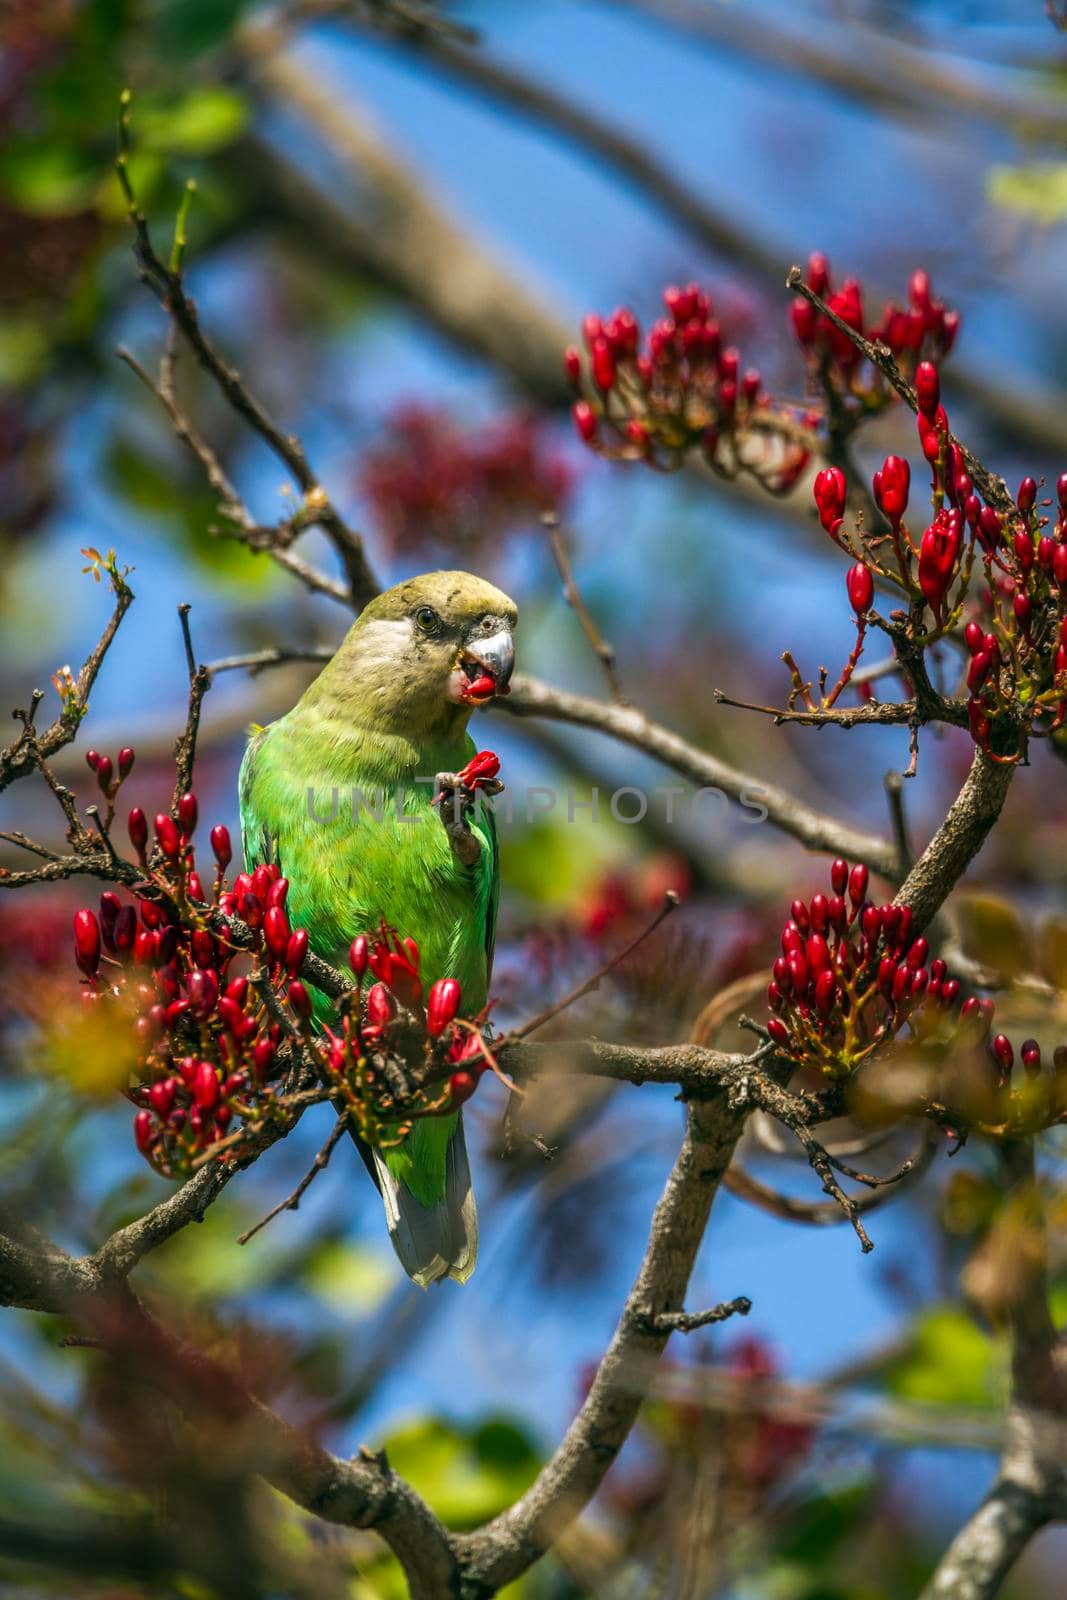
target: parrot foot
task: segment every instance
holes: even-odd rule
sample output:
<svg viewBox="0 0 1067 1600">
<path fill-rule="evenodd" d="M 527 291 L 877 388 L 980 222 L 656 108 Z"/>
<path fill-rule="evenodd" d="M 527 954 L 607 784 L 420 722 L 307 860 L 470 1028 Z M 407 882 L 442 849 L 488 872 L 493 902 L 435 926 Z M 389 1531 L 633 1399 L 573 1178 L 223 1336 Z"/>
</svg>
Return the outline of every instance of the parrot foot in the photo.
<svg viewBox="0 0 1067 1600">
<path fill-rule="evenodd" d="M 471 867 L 479 860 L 482 845 L 470 826 L 470 817 L 479 791 L 492 795 L 500 793 L 505 785 L 495 778 L 478 778 L 476 788 L 467 784 L 464 773 L 441 772 L 436 775 L 434 803 L 438 805 L 440 816 L 454 854 L 462 866 Z"/>
</svg>

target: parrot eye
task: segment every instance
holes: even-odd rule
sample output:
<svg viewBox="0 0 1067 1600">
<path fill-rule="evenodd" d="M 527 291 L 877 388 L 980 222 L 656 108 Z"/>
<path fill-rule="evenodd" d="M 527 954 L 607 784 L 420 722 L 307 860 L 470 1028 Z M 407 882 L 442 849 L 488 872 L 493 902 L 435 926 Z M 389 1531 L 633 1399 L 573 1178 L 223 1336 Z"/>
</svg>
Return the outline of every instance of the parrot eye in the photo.
<svg viewBox="0 0 1067 1600">
<path fill-rule="evenodd" d="M 423 631 L 428 633 L 434 631 L 440 621 L 437 614 L 431 607 L 425 606 L 418 609 L 414 615 L 417 626 Z"/>
</svg>

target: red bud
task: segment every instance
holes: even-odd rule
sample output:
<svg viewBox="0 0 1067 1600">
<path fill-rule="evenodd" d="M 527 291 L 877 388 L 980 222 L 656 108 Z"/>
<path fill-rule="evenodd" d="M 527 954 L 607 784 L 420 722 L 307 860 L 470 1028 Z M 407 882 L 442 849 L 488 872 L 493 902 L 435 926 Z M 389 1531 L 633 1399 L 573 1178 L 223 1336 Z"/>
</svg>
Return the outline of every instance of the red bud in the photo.
<svg viewBox="0 0 1067 1600">
<path fill-rule="evenodd" d="M 279 963 L 283 958 L 287 950 L 290 936 L 290 930 L 287 914 L 282 906 L 270 906 L 266 911 L 263 922 L 264 941 L 270 955 Z"/>
<path fill-rule="evenodd" d="M 427 1031 L 432 1038 L 438 1038 L 458 1014 L 461 1001 L 461 988 L 457 980 L 450 978 L 443 978 L 436 981 L 431 987 L 427 1003 Z"/>
<path fill-rule="evenodd" d="M 172 818 L 166 814 L 158 814 L 155 819 L 155 833 L 161 850 L 168 859 L 176 859 L 180 852 L 181 842 L 177 826 Z"/>
<path fill-rule="evenodd" d="M 143 857 L 147 843 L 148 835 L 147 821 L 143 810 L 139 807 L 132 807 L 129 813 L 127 825 L 129 838 L 134 849 L 139 857 Z"/>
<path fill-rule="evenodd" d="M 847 572 L 846 581 L 850 603 L 857 616 L 863 616 L 870 608 L 874 595 L 874 580 L 869 568 L 861 563 L 857 563 Z"/>
<path fill-rule="evenodd" d="M 198 821 L 198 802 L 196 796 L 191 793 L 185 793 L 178 802 L 178 820 L 183 833 L 188 836 L 194 832 Z"/>
<path fill-rule="evenodd" d="M 93 978 L 96 974 L 99 967 L 101 955 L 101 934 L 99 924 L 94 913 L 86 908 L 75 912 L 73 920 L 75 959 L 79 968 L 86 977 Z"/>
<path fill-rule="evenodd" d="M 931 361 L 923 361 L 918 364 L 915 374 L 915 385 L 919 411 L 926 419 L 934 420 L 940 404 L 940 390 L 938 370 Z"/>
<path fill-rule="evenodd" d="M 307 953 L 309 939 L 305 929 L 296 929 L 291 934 L 287 944 L 284 959 L 287 970 L 293 977 L 300 971 Z"/>
<path fill-rule="evenodd" d="M 220 824 L 212 828 L 210 836 L 210 843 L 220 870 L 224 871 L 232 859 L 232 849 L 229 831 L 224 825 Z"/>
<path fill-rule="evenodd" d="M 287 989 L 287 995 L 290 1005 L 297 1016 L 303 1020 L 307 1020 L 312 1015 L 312 1002 L 309 994 L 305 986 L 299 979 L 293 978 L 289 983 Z"/>
</svg>

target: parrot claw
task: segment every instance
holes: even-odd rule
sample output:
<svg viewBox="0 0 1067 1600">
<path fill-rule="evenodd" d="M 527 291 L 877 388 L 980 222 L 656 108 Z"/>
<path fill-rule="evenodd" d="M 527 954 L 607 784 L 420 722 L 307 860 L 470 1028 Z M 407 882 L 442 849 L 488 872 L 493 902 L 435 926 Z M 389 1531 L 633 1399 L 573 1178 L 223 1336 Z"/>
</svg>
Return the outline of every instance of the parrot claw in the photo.
<svg viewBox="0 0 1067 1600">
<path fill-rule="evenodd" d="M 481 842 L 471 829 L 469 817 L 475 803 L 477 790 L 494 796 L 505 787 L 497 778 L 477 778 L 477 789 L 465 781 L 467 768 L 461 773 L 441 772 L 436 775 L 434 803 L 440 807 L 440 816 L 454 854 L 462 866 L 471 868 L 481 855 Z"/>
</svg>

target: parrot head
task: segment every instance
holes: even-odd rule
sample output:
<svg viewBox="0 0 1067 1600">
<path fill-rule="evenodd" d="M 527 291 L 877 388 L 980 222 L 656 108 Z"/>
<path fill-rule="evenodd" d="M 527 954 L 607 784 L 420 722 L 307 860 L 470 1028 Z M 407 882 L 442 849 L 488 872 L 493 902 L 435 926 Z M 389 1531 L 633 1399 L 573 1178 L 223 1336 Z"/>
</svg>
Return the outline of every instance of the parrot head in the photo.
<svg viewBox="0 0 1067 1600">
<path fill-rule="evenodd" d="M 461 571 L 441 571 L 410 578 L 371 600 L 354 624 L 337 659 L 353 691 L 379 724 L 395 720 L 407 730 L 429 729 L 465 721 L 471 710 L 507 693 L 514 661 L 514 638 L 518 610 L 510 598 L 485 580 Z"/>
</svg>

